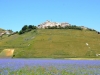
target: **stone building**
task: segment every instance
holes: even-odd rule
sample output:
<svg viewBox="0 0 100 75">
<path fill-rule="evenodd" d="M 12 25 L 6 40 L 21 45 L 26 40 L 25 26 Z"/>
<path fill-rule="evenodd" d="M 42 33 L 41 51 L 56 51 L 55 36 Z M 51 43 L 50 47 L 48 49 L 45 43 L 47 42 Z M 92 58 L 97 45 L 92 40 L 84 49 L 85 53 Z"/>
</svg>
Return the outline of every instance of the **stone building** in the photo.
<svg viewBox="0 0 100 75">
<path fill-rule="evenodd" d="M 38 28 L 43 28 L 43 29 L 49 26 L 51 27 L 56 26 L 58 27 L 60 25 L 62 27 L 69 26 L 70 24 L 65 22 L 63 23 L 52 22 L 48 20 L 46 22 L 42 23 L 39 25 L 38 24 Z"/>
</svg>

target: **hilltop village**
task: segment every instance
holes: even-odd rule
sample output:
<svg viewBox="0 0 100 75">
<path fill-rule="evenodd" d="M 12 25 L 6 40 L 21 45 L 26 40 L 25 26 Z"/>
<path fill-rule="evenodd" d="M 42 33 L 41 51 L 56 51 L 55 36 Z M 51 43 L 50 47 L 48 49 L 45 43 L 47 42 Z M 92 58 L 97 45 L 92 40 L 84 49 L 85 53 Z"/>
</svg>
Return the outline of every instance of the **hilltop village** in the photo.
<svg viewBox="0 0 100 75">
<path fill-rule="evenodd" d="M 37 26 L 37 28 L 45 28 L 43 29 L 50 27 L 55 27 L 55 26 L 59 28 L 60 27 L 64 28 L 69 26 L 73 26 L 72 25 L 66 22 L 60 23 L 56 22 L 52 22 L 48 20 L 47 21 L 42 23 Z M 83 29 L 87 29 L 87 27 L 82 26 L 78 26 Z"/>
<path fill-rule="evenodd" d="M 95 30 L 87 27 L 81 26 L 71 25 L 70 23 L 64 22 L 60 23 L 56 22 L 54 22 L 47 20 L 47 21 L 40 24 L 36 26 L 32 25 L 24 25 L 18 33 L 18 31 L 14 32 L 11 30 L 5 30 L 1 29 L 0 32 L 0 37 L 1 37 L 6 34 L 7 35 L 9 36 L 17 33 L 22 34 L 26 32 L 28 32 L 34 29 L 70 29 L 83 30 L 96 31 L 99 35 L 100 33 L 100 32 L 98 32 Z"/>
<path fill-rule="evenodd" d="M 71 25 L 71 24 L 66 22 L 60 23 L 56 22 L 52 22 L 48 20 L 47 21 L 40 24 L 36 26 L 32 25 L 24 25 L 22 28 L 19 32 L 19 34 L 24 34 L 22 33 L 28 32 L 35 29 L 70 29 L 79 30 L 83 30 L 96 31 L 96 30 L 82 26 Z"/>
</svg>

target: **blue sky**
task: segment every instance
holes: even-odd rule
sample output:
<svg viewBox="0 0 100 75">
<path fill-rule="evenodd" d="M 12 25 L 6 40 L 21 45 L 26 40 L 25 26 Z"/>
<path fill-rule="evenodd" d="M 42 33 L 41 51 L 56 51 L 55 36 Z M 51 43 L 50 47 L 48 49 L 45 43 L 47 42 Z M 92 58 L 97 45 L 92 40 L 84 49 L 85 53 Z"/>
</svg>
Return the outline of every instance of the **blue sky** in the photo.
<svg viewBox="0 0 100 75">
<path fill-rule="evenodd" d="M 98 31 L 100 31 L 100 0 L 0 0 L 0 28 L 7 29 L 12 29 L 13 31 L 17 31 L 21 30 L 21 28 L 25 25 L 39 25 L 41 23 L 46 22 L 44 21 L 49 20 L 55 22 L 67 22 L 73 25 L 82 26 L 88 27 L 94 29 Z"/>
</svg>

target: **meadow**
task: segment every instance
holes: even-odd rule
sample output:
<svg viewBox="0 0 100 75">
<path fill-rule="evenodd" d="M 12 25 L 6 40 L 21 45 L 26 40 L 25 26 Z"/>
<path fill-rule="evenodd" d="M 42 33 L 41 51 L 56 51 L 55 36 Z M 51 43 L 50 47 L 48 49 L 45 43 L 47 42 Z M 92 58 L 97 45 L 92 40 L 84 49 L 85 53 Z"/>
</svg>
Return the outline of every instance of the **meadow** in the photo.
<svg viewBox="0 0 100 75">
<path fill-rule="evenodd" d="M 100 75 L 100 60 L 73 60 L 57 59 L 0 59 L 0 75 Z"/>
<path fill-rule="evenodd" d="M 9 48 L 15 49 L 14 54 L 16 59 L 17 58 L 99 58 L 100 56 L 96 56 L 96 54 L 100 54 L 100 49 L 99 51 L 100 47 L 100 35 L 98 34 L 94 31 L 82 30 L 66 29 L 36 29 L 38 30 L 33 30 L 24 34 L 20 35 L 17 34 L 9 36 L 9 37 L 6 35 L 1 38 L 3 39 L 0 39 L 0 51 L 2 51 L 4 49 L 11 49 Z M 85 44 L 88 43 L 88 46 Z"/>
</svg>

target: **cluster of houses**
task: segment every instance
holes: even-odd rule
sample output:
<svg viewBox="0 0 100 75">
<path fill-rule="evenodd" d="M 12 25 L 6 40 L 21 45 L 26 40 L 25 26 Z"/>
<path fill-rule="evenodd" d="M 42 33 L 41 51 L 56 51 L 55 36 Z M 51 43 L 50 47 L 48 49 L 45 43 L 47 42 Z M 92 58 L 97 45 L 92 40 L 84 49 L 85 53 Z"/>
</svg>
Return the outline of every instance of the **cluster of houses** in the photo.
<svg viewBox="0 0 100 75">
<path fill-rule="evenodd" d="M 38 24 L 38 28 L 44 28 L 44 29 L 49 26 L 51 27 L 55 26 L 59 26 L 60 24 L 61 27 L 70 26 L 70 24 L 66 22 L 62 23 L 52 22 L 48 20 L 46 22 L 42 23 L 39 25 Z"/>
<path fill-rule="evenodd" d="M 43 28 L 44 29 L 48 27 L 49 25 L 50 27 L 57 26 L 58 27 L 59 26 L 63 27 L 70 26 L 72 25 L 66 22 L 61 23 L 53 22 L 52 22 L 48 20 L 47 21 L 38 25 L 37 28 Z M 87 27 L 81 26 L 79 26 L 83 29 L 87 29 Z"/>
<path fill-rule="evenodd" d="M 6 34 L 6 35 L 10 35 L 11 33 L 10 32 L 6 30 L 7 31 L 0 32 L 0 37 L 1 37 Z"/>
<path fill-rule="evenodd" d="M 63 27 L 70 26 L 72 25 L 66 22 L 60 23 L 54 22 L 47 20 L 47 21 L 38 25 L 37 28 L 43 28 L 44 29 L 48 27 L 49 25 L 49 27 L 58 26 L 56 27 L 60 26 Z M 81 28 L 85 30 L 88 29 L 88 28 L 84 26 L 80 26 Z M 100 32 L 96 32 L 99 34 L 100 34 Z"/>
</svg>

